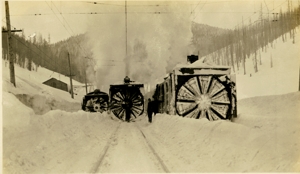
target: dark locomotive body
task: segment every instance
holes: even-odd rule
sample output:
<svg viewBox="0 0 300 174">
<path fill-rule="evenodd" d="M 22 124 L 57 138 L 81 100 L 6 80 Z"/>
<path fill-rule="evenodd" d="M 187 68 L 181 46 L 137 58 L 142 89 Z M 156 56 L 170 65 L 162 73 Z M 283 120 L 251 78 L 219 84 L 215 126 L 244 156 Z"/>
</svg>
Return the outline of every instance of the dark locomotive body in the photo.
<svg viewBox="0 0 300 174">
<path fill-rule="evenodd" d="M 144 98 L 142 93 L 141 92 L 140 88 L 143 88 L 144 86 L 143 84 L 132 81 L 127 77 L 125 77 L 124 81 L 125 82 L 116 84 L 110 85 L 110 109 L 113 114 L 120 119 L 128 122 L 133 119 L 136 118 L 142 114 L 143 114 L 144 110 Z"/>
<path fill-rule="evenodd" d="M 83 100 L 81 106 L 82 106 L 82 110 L 92 112 L 101 112 L 101 113 L 108 110 L 108 107 L 109 97 L 107 93 L 103 92 L 98 89 L 96 89 L 96 90 L 87 94 L 83 97 Z"/>
<path fill-rule="evenodd" d="M 227 66 L 214 66 L 203 63 L 193 63 L 195 64 L 186 65 L 174 68 L 172 72 L 165 77 L 161 83 L 157 84 L 153 97 L 157 104 L 159 113 L 165 113 L 173 115 L 177 115 L 189 118 L 206 118 L 210 120 L 231 119 L 237 116 L 236 91 L 235 78 L 236 77 L 230 74 L 231 69 Z"/>
<path fill-rule="evenodd" d="M 116 117 L 124 121 L 129 121 L 134 119 L 143 114 L 144 108 L 144 99 L 142 94 L 141 89 L 145 85 L 132 81 L 126 76 L 123 82 L 118 83 L 110 85 L 109 94 L 102 92 L 98 89 L 93 92 L 89 93 L 83 98 L 82 107 L 83 110 L 91 112 L 101 112 L 110 110 Z"/>
</svg>

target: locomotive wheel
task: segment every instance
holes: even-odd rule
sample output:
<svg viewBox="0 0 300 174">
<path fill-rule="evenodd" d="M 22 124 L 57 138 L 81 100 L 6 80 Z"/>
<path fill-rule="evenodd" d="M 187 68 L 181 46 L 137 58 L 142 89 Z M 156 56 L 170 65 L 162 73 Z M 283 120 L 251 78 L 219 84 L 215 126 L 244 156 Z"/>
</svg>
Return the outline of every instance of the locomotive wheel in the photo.
<svg viewBox="0 0 300 174">
<path fill-rule="evenodd" d="M 117 92 L 113 94 L 112 93 L 111 104 L 110 108 L 114 115 L 120 119 L 123 120 L 127 119 L 126 118 L 126 108 L 129 108 L 130 112 L 130 118 L 135 118 L 143 113 L 144 109 L 144 104 L 143 97 L 139 90 L 133 90 L 129 88 Z"/>
<path fill-rule="evenodd" d="M 206 117 L 208 119 L 212 121 L 213 120 L 226 119 L 230 106 L 230 100 L 228 96 L 228 92 L 225 87 L 218 78 L 211 76 L 198 76 L 190 79 L 183 85 L 180 88 L 177 95 L 176 109 L 178 114 L 181 116 L 191 118 L 195 118 L 197 119 Z"/>
</svg>

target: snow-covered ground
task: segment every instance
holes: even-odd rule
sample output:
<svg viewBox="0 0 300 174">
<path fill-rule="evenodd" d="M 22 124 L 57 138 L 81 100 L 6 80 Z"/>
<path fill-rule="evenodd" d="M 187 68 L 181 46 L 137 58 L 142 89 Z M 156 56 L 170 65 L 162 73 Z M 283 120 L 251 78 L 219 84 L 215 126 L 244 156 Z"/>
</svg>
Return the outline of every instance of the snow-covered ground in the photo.
<svg viewBox="0 0 300 174">
<path fill-rule="evenodd" d="M 252 54 L 245 64 L 246 68 L 246 75 L 244 75 L 244 70 L 240 68 L 238 72 L 236 72 L 237 77 L 237 81 L 238 99 L 242 99 L 257 96 L 262 96 L 284 94 L 296 91 L 299 89 L 299 82 L 300 60 L 300 48 L 299 50 L 300 42 L 300 26 L 297 30 L 298 33 L 295 38 L 296 43 L 293 45 L 292 40 L 288 38 L 286 42 L 282 42 L 281 37 L 274 41 L 274 47 L 272 48 L 270 43 L 267 47 L 267 51 L 261 52 L 261 60 L 262 64 L 258 63 L 258 72 L 255 73 L 254 68 L 254 54 Z M 256 56 L 259 62 L 259 55 Z M 272 69 L 271 66 L 271 57 L 272 59 Z M 286 35 L 289 38 L 289 34 Z"/>
<path fill-rule="evenodd" d="M 52 72 L 39 67 L 38 72 L 30 72 L 15 65 L 17 88 L 10 84 L 8 67 L 2 64 L 2 76 L 3 142 L 3 173 L 125 173 L 147 173 L 170 172 L 174 173 L 187 172 L 300 172 L 300 94 L 297 90 L 299 76 L 299 55 L 291 54 L 299 44 L 299 33 L 296 42 L 297 46 L 292 45 L 289 41 L 279 46 L 279 41 L 275 49 L 270 50 L 262 60 L 266 61 L 272 53 L 275 67 L 262 69 L 251 76 L 245 75 L 238 75 L 238 94 L 243 99 L 238 101 L 238 117 L 233 122 L 227 121 L 220 121 L 210 122 L 205 119 L 197 120 L 162 114 L 157 114 L 154 118 L 152 124 L 148 123 L 146 115 L 139 116 L 134 122 L 128 123 L 122 122 L 109 113 L 88 113 L 79 109 L 83 93 L 78 93 L 73 100 L 69 93 L 46 86 L 41 83 L 51 76 Z M 279 54 L 281 49 L 290 54 Z M 287 58 L 283 61 L 278 61 L 283 55 Z M 282 81 L 289 78 L 289 82 Z M 265 85 L 270 82 L 270 86 Z"/>
</svg>

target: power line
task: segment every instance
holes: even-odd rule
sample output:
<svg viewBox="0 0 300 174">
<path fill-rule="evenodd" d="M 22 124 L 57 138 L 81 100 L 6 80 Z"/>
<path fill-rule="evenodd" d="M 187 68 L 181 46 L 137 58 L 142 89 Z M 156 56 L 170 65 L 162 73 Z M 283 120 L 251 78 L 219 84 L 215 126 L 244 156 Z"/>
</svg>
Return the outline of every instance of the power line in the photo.
<svg viewBox="0 0 300 174">
<path fill-rule="evenodd" d="M 201 1 L 199 1 L 195 8 L 191 11 L 191 14 L 193 14 L 196 8 L 197 8 Z"/>
<path fill-rule="evenodd" d="M 89 3 L 101 5 L 107 5 L 116 6 L 120 6 L 124 7 L 124 5 L 115 4 L 111 4 L 100 2 L 95 1 L 93 2 L 87 2 L 85 3 Z"/>
<path fill-rule="evenodd" d="M 91 2 L 92 1 L 88 2 L 85 3 L 89 3 L 99 5 L 106 5 L 119 6 L 123 6 L 124 8 L 124 5 L 119 4 L 115 4 L 103 3 L 101 0 L 100 2 L 96 1 Z M 172 6 L 172 4 L 166 4 L 168 5 L 164 4 L 162 6 L 162 4 L 146 5 L 140 5 L 132 4 L 127 6 L 130 6 L 128 7 L 133 6 L 157 6 L 155 7 L 164 6 Z M 207 2 L 207 4 L 217 3 L 230 2 L 234 2 L 234 0 L 227 1 L 219 0 L 220 1 Z M 194 5 L 196 4 L 187 3 L 183 4 L 181 5 Z M 199 1 L 197 4 L 198 4 L 204 1 Z M 153 2 L 155 2 L 154 0 Z"/>
<path fill-rule="evenodd" d="M 67 13 L 59 13 L 62 15 L 99 15 L 116 14 L 124 14 L 124 12 L 97 12 L 93 11 L 95 12 L 83 12 Z M 189 13 L 187 12 L 178 12 L 162 11 L 134 11 L 136 12 L 130 11 L 132 12 L 128 12 L 128 14 L 159 14 L 172 14 Z M 40 13 L 38 14 L 22 14 L 10 15 L 13 16 L 37 16 L 50 15 L 54 15 L 52 14 L 44 13 Z M 212 13 L 214 13 L 213 11 Z M 216 11 L 215 13 L 217 13 Z"/>
<path fill-rule="evenodd" d="M 26 47 L 30 49 L 30 48 L 26 46 L 23 42 L 16 38 L 15 35 L 12 35 L 12 37 L 13 37 L 18 41 L 25 45 Z M 15 27 L 10 24 L 10 27 L 17 28 Z M 34 46 L 41 51 L 38 47 L 37 48 L 35 44 Z M 45 55 L 47 56 L 46 53 Z M 2 21 L 4 21 L 3 19 Z M 31 50 L 32 50 L 32 49 L 31 48 Z M 49 56 L 48 55 L 48 57 L 49 57 Z"/>
<path fill-rule="evenodd" d="M 39 50 L 41 52 L 39 53 L 38 53 L 29 47 L 15 36 L 16 35 L 12 35 L 12 36 L 15 40 L 19 42 L 30 50 L 34 53 L 38 55 L 42 55 L 40 54 L 44 55 L 49 58 L 52 59 L 50 56 L 45 53 L 39 48 L 34 44 L 33 44 L 35 48 Z M 88 57 L 84 57 L 84 58 L 89 60 L 91 61 L 108 61 L 116 63 L 118 62 L 119 63 L 123 63 L 123 61 L 110 60 L 98 59 L 93 59 Z M 49 62 L 45 59 L 42 57 L 40 57 L 44 60 L 49 64 L 53 66 L 51 67 L 55 67 L 57 66 Z M 10 25 L 11 27 L 15 28 L 14 26 Z M 106 66 L 108 65 L 104 65 L 102 66 Z M 4 20 L 5 19 L 1 20 L 4 21 Z M 91 62 L 93 63 L 95 62 Z"/>
<path fill-rule="evenodd" d="M 199 14 L 199 11 L 201 11 L 205 4 L 206 4 L 207 0 L 206 0 L 202 6 L 198 12 L 197 11 L 193 20 L 198 16 L 197 13 Z"/>
<path fill-rule="evenodd" d="M 154 4 L 148 4 L 142 5 L 132 4 L 128 4 L 127 7 L 161 7 L 168 6 L 172 6 L 172 4 L 160 4 L 156 3 Z M 95 1 L 93 2 L 87 2 L 85 3 L 90 3 L 96 5 L 107 5 L 116 6 L 123 7 L 125 6 L 121 4 L 117 4 L 103 3 L 102 1 L 100 2 Z M 184 5 L 192 5 L 190 4 L 181 4 Z M 144 2 L 148 2 L 150 1 L 146 1 Z M 153 2 L 155 2 L 154 0 Z"/>
<path fill-rule="evenodd" d="M 74 32 L 67 21 L 64 17 L 61 12 L 52 1 L 51 2 L 55 7 L 62 17 L 63 19 L 67 24 L 73 34 L 74 34 Z M 88 55 L 86 50 L 82 48 L 78 41 L 76 37 L 74 37 L 75 39 L 75 41 L 78 46 L 82 51 L 83 49 L 84 54 L 86 55 L 85 58 Z M 62 22 L 63 21 L 59 20 L 62 24 L 63 26 L 69 34 L 71 37 L 72 35 L 65 26 Z M 45 1 L 49 7 L 58 19 L 59 19 L 55 12 L 54 11 L 46 1 Z M 68 46 L 70 47 L 69 43 L 67 41 Z"/>
<path fill-rule="evenodd" d="M 197 17 L 197 13 L 200 14 L 198 12 L 200 11 L 201 11 L 205 4 L 206 4 L 207 0 L 206 0 L 202 6 L 199 11 L 195 14 L 195 16 L 193 20 Z"/>
<path fill-rule="evenodd" d="M 269 9 L 267 5 L 265 0 L 264 1 L 264 2 L 267 8 L 267 9 L 269 13 Z"/>
<path fill-rule="evenodd" d="M 52 11 L 62 25 L 71 36 L 71 34 L 70 33 L 63 23 L 56 14 L 47 2 L 45 0 L 46 3 Z"/>
<path fill-rule="evenodd" d="M 270 11 L 273 11 L 284 4 L 285 3 L 287 2 L 285 1 L 279 5 L 275 8 L 272 8 L 274 9 Z M 251 18 L 252 17 L 254 17 L 252 16 L 258 13 L 254 12 L 254 14 L 253 14 L 246 19 L 245 20 L 245 21 Z M 243 20 L 240 24 L 239 22 L 235 27 L 235 28 L 239 26 L 242 22 L 243 23 Z M 250 24 L 246 25 L 246 27 L 251 25 L 255 22 L 251 22 Z M 274 3 L 272 2 L 268 4 Z M 263 9 L 265 8 L 264 6 Z M 267 6 L 267 5 L 266 4 L 266 6 Z M 265 14 L 266 14 L 266 13 L 265 12 Z"/>
<path fill-rule="evenodd" d="M 41 54 L 51 59 L 52 59 L 52 58 L 39 48 L 34 44 L 33 45 L 34 47 L 40 51 L 40 53 L 38 53 L 31 48 L 26 45 L 25 43 L 20 40 L 14 35 L 12 35 L 13 38 L 20 43 L 26 47 L 30 50 L 37 55 L 41 55 Z M 57 66 L 48 61 L 43 57 L 41 57 L 41 58 L 53 67 L 55 67 Z M 14 26 L 10 25 L 11 27 L 15 28 Z"/>
<path fill-rule="evenodd" d="M 13 34 L 12 36 L 13 38 L 20 43 L 26 47 L 33 52 L 38 55 L 40 55 L 40 54 L 34 51 L 34 50 L 29 47 L 15 36 Z M 37 47 L 36 47 L 37 46 L 33 44 L 41 53 L 46 56 L 50 58 L 51 60 L 51 57 L 46 54 L 41 50 Z M 54 64 L 53 64 L 49 62 L 45 59 L 42 57 L 41 58 L 43 59 L 49 64 L 53 66 L 54 67 L 55 67 Z"/>
<path fill-rule="evenodd" d="M 74 32 L 67 21 L 62 14 L 61 11 L 60 12 L 59 10 L 54 3 L 53 4 L 58 11 L 59 11 L 65 22 L 66 22 L 71 31 L 72 31 L 72 32 L 74 36 Z M 86 50 L 82 48 L 80 44 L 77 39 L 79 38 L 75 38 L 75 41 L 77 45 L 78 45 L 80 49 L 84 51 L 86 55 L 88 55 Z"/>
<path fill-rule="evenodd" d="M 161 5 L 157 4 L 153 5 L 141 5 L 131 4 L 133 5 L 128 5 L 128 7 L 154 7 L 167 6 L 171 6 L 169 5 Z M 92 3 L 96 5 L 106 5 L 117 6 L 124 7 L 124 5 L 114 4 L 110 4 L 98 2 L 86 2 L 88 3 Z"/>
</svg>

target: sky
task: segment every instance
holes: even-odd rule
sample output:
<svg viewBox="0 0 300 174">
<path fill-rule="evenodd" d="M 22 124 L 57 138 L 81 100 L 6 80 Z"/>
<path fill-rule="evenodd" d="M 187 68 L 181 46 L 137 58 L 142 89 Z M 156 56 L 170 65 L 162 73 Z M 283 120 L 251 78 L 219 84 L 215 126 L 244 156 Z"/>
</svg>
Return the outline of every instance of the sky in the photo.
<svg viewBox="0 0 300 174">
<path fill-rule="evenodd" d="M 96 63 L 94 67 L 96 74 L 88 72 L 88 78 L 90 82 L 95 82 L 97 86 L 112 84 L 117 81 L 122 81 L 126 74 L 133 79 L 142 83 L 146 83 L 149 79 L 154 80 L 160 78 L 166 74 L 168 70 L 177 64 L 186 62 L 186 55 L 196 54 L 190 43 L 192 38 L 191 23 L 196 22 L 222 28 L 233 29 L 243 23 L 255 22 L 260 19 L 259 12 L 262 8 L 264 18 L 268 17 L 272 18 L 271 13 L 276 13 L 287 8 L 287 0 L 237 0 L 183 1 L 130 1 L 126 1 L 127 19 L 125 13 L 125 1 L 13 1 L 9 1 L 11 25 L 13 29 L 23 29 L 24 33 L 27 38 L 33 34 L 40 35 L 45 39 L 51 43 L 55 43 L 81 33 L 87 33 L 87 41 Z M 4 3 L 2 1 L 2 26 L 6 26 Z M 299 5 L 298 0 L 292 0 L 292 6 Z M 128 69 L 124 62 L 130 60 Z M 126 71 L 130 68 L 130 72 Z"/>
<path fill-rule="evenodd" d="M 95 18 L 102 19 L 109 18 L 112 16 L 119 16 L 121 20 L 125 20 L 125 1 L 96 1 L 96 5 L 91 1 L 9 1 L 11 20 L 12 27 L 18 29 L 24 29 L 25 35 L 28 36 L 34 33 L 41 33 L 43 37 L 48 39 L 48 34 L 52 43 L 66 39 L 71 36 L 88 31 L 92 26 Z M 252 22 L 259 19 L 259 12 L 261 5 L 265 17 L 268 13 L 279 12 L 281 7 L 284 11 L 287 6 L 287 0 L 228 0 L 176 1 L 162 1 L 140 1 L 139 2 L 127 1 L 128 23 L 131 20 L 136 20 L 135 14 L 147 16 L 149 18 L 153 18 L 153 16 L 162 15 L 187 14 L 190 16 L 189 20 L 217 27 L 230 29 L 242 24 L 243 19 L 247 24 L 251 18 Z M 2 0 L 2 26 L 6 26 L 4 3 Z M 181 8 L 172 9 L 167 8 L 177 3 Z M 292 0 L 292 6 L 299 5 L 299 0 Z M 169 12 L 164 14 L 150 13 L 146 12 Z M 99 14 L 89 14 L 96 12 Z"/>
</svg>

